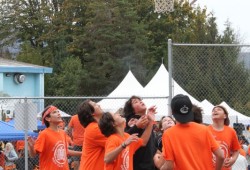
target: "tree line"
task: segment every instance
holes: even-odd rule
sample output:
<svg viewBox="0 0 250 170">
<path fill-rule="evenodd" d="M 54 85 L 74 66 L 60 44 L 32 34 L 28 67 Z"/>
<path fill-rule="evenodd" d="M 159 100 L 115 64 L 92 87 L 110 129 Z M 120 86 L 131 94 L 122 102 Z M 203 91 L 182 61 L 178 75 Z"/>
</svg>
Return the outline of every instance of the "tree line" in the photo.
<svg viewBox="0 0 250 170">
<path fill-rule="evenodd" d="M 21 42 L 20 53 L 16 56 L 17 60 L 53 68 L 53 73 L 45 76 L 45 96 L 106 96 L 118 85 L 130 69 L 143 86 L 152 78 L 162 62 L 167 66 L 168 58 L 167 40 L 171 38 L 174 42 L 183 43 L 203 43 L 222 44 L 239 43 L 237 35 L 232 28 L 229 21 L 225 23 L 226 27 L 222 35 L 218 31 L 215 15 L 198 6 L 190 5 L 188 1 L 175 1 L 174 12 L 163 14 L 154 13 L 154 5 L 152 0 L 104 0 L 97 0 L 93 1 L 85 0 L 21 0 L 4 3 L 0 8 L 0 43 L 2 47 L 13 43 L 18 40 Z M 232 51 L 226 50 L 214 59 L 208 58 L 210 52 L 204 49 L 201 56 L 196 52 L 191 53 L 186 49 L 177 49 L 184 54 L 190 54 L 185 56 L 196 65 L 184 66 L 179 59 L 182 55 L 177 55 L 175 61 L 183 69 L 175 70 L 176 80 L 186 89 L 199 100 L 207 99 L 212 102 L 227 101 L 234 106 L 243 109 L 245 114 L 250 114 L 250 92 L 249 73 L 236 62 L 240 50 L 233 47 Z M 225 60 L 232 66 L 232 72 L 237 72 L 237 75 L 222 83 L 225 88 L 216 86 L 216 79 L 226 75 L 221 69 L 214 68 L 213 72 L 206 67 L 206 63 L 217 62 Z M 238 83 L 228 84 L 231 79 L 236 77 Z M 224 54 L 230 52 L 231 58 L 226 59 Z M 210 77 L 203 81 L 205 75 Z M 5 53 L 3 57 L 11 57 Z M 226 67 L 223 63 L 218 67 Z M 185 79 L 189 76 L 193 79 Z M 216 76 L 212 74 L 216 71 Z"/>
</svg>

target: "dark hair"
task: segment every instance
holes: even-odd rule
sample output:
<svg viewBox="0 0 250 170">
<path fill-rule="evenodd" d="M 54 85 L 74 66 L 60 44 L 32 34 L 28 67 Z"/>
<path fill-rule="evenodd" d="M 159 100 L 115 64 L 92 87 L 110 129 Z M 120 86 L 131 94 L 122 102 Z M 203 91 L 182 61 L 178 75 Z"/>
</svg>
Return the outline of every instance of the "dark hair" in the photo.
<svg viewBox="0 0 250 170">
<path fill-rule="evenodd" d="M 114 126 L 115 122 L 115 121 L 111 113 L 107 112 L 105 112 L 100 119 L 98 125 L 101 131 L 104 136 L 108 137 L 113 134 L 116 133 L 116 130 Z"/>
<path fill-rule="evenodd" d="M 137 99 L 141 100 L 141 98 L 137 96 L 134 95 L 130 97 L 128 101 L 127 100 L 124 106 L 124 111 L 123 109 L 124 113 L 124 118 L 125 116 L 126 120 L 130 119 L 133 115 L 135 115 L 134 109 L 132 105 L 132 101 L 133 99 Z"/>
<path fill-rule="evenodd" d="M 172 116 L 162 116 L 162 117 L 159 122 L 159 128 L 162 132 L 161 128 L 162 130 L 162 123 L 164 122 L 162 122 L 164 118 L 168 117 L 168 118 L 172 119 L 172 120 L 176 125 L 176 122 Z"/>
<path fill-rule="evenodd" d="M 167 116 L 162 116 L 159 122 L 159 128 L 160 132 L 162 128 L 162 123 L 163 119 Z"/>
<path fill-rule="evenodd" d="M 218 105 L 216 105 L 213 109 L 213 110 L 218 107 L 222 109 L 226 115 L 226 119 L 224 119 L 224 125 L 229 126 L 230 122 L 228 115 L 228 111 L 227 110 L 224 106 Z"/>
<path fill-rule="evenodd" d="M 45 118 L 48 117 L 50 117 L 50 114 L 49 114 L 45 117 L 44 118 L 43 120 L 46 127 L 49 127 L 50 125 L 49 120 L 48 122 Z M 51 105 L 47 106 L 42 112 L 42 119 L 43 117 L 43 116 L 47 110 L 51 107 L 53 106 Z"/>
<path fill-rule="evenodd" d="M 96 122 L 95 118 L 94 120 L 92 113 L 93 114 L 95 110 L 93 106 L 89 103 L 92 100 L 86 100 L 79 105 L 77 110 L 78 118 L 82 126 L 85 128 L 92 122 Z"/>
<path fill-rule="evenodd" d="M 202 111 L 203 111 L 201 107 L 197 107 L 199 106 L 193 104 L 192 109 L 193 115 L 194 113 L 194 120 L 193 121 L 200 124 L 203 123 L 203 118 L 202 120 L 203 115 L 202 117 Z"/>
</svg>

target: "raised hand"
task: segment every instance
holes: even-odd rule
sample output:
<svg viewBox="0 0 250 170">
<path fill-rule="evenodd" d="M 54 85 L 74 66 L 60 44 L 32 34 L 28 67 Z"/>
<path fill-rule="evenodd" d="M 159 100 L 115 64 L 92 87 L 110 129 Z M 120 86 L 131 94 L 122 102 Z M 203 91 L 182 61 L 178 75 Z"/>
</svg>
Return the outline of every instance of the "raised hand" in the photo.
<svg viewBox="0 0 250 170">
<path fill-rule="evenodd" d="M 157 109 L 155 105 L 153 106 L 151 106 L 147 111 L 147 116 L 149 120 L 154 121 L 155 119 L 155 114 L 157 113 L 156 110 Z"/>
<path fill-rule="evenodd" d="M 143 116 L 142 116 L 137 120 L 136 125 L 137 127 L 143 129 L 147 126 L 149 122 L 147 116 L 145 115 Z"/>
<path fill-rule="evenodd" d="M 132 126 L 136 125 L 136 122 L 139 120 L 135 118 L 131 118 L 128 123 L 129 128 L 130 127 L 134 127 Z"/>
<path fill-rule="evenodd" d="M 133 142 L 137 141 L 139 138 L 137 133 L 130 135 L 129 138 L 126 139 L 124 143 L 126 146 L 127 146 Z"/>
<path fill-rule="evenodd" d="M 28 141 L 28 145 L 29 147 L 33 147 L 35 143 L 35 139 L 30 136 L 29 136 L 27 140 Z"/>
</svg>

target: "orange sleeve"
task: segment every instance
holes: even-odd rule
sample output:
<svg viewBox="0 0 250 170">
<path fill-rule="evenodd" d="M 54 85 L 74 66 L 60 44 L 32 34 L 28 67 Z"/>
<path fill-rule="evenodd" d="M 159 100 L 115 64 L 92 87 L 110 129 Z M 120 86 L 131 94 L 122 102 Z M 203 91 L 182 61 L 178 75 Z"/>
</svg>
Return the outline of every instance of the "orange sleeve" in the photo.
<svg viewBox="0 0 250 170">
<path fill-rule="evenodd" d="M 73 127 L 74 127 L 73 121 L 74 122 L 73 120 L 75 116 L 72 116 L 68 125 L 68 127 L 72 128 Z"/>
<path fill-rule="evenodd" d="M 143 139 L 141 138 L 139 138 L 137 142 L 135 142 L 131 143 L 130 149 L 131 147 L 132 151 L 133 152 L 134 152 L 141 147 L 143 143 Z"/>
<path fill-rule="evenodd" d="M 238 140 L 236 132 L 233 130 L 233 134 L 232 145 L 232 149 L 230 150 L 235 151 L 242 149 L 241 148 L 240 144 Z"/>
<path fill-rule="evenodd" d="M 107 138 L 105 148 L 105 155 L 117 148 L 119 145 L 120 147 L 120 141 L 115 138 L 114 136 L 111 136 Z"/>
</svg>

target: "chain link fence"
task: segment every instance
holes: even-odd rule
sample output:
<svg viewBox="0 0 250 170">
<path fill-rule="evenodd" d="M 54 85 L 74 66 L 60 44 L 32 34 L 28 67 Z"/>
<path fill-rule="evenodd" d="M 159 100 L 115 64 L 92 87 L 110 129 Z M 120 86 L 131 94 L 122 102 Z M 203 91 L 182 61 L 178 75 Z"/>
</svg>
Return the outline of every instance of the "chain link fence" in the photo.
<svg viewBox="0 0 250 170">
<path fill-rule="evenodd" d="M 39 163 L 39 157 L 38 155 L 34 158 L 29 157 L 28 152 L 28 144 L 26 139 L 30 136 L 36 139 L 41 130 L 45 129 L 45 125 L 42 124 L 41 117 L 41 113 L 44 108 L 44 106 L 53 105 L 57 106 L 60 110 L 61 115 L 63 118 L 64 124 L 64 128 L 66 128 L 71 116 L 75 114 L 77 106 L 85 99 L 84 97 L 78 98 L 66 98 L 55 97 L 47 98 L 5 98 L 1 97 L 0 100 L 0 139 L 4 144 L 0 147 L 4 150 L 7 143 L 11 143 L 13 145 L 18 157 L 13 163 L 18 170 L 28 170 L 38 169 Z M 69 156 L 69 165 L 71 165 L 71 159 Z"/>
<path fill-rule="evenodd" d="M 212 123 L 211 115 L 213 107 L 216 105 L 222 105 L 228 110 L 229 114 L 230 124 L 237 131 L 238 138 L 245 148 L 246 154 L 250 139 L 249 131 L 250 119 L 250 45 L 226 44 L 187 44 L 173 43 L 169 39 L 169 67 L 170 77 L 172 77 L 172 94 L 176 96 L 177 91 L 175 85 L 178 85 L 193 98 L 194 103 L 203 109 L 203 122 L 208 124 Z M 247 153 L 247 158 L 249 159 L 249 155 Z M 248 159 L 248 165 L 250 162 Z"/>
<path fill-rule="evenodd" d="M 0 98 L 1 104 L 1 114 L 0 135 L 0 139 L 5 145 L 9 142 L 12 143 L 18 156 L 18 159 L 14 161 L 17 170 L 21 170 L 34 169 L 38 169 L 39 161 L 39 157 L 37 156 L 34 158 L 29 157 L 28 152 L 28 144 L 25 142 L 28 136 L 35 138 L 40 134 L 38 133 L 46 127 L 41 123 L 41 111 L 43 110 L 44 106 L 53 105 L 57 106 L 59 109 L 64 121 L 64 127 L 65 131 L 72 115 L 75 115 L 77 107 L 80 103 L 87 99 L 93 100 L 97 102 L 103 98 L 101 97 L 47 97 L 45 98 Z M 241 134 L 248 135 L 248 133 L 244 125 L 243 127 L 239 125 L 235 126 L 235 130 Z M 161 98 L 152 98 L 149 100 L 156 100 L 156 102 L 167 99 Z M 68 157 L 69 167 L 72 167 L 72 159 L 70 156 Z M 117 98 L 117 100 L 122 100 L 126 101 L 128 99 Z M 115 100 L 115 98 L 110 99 L 106 98 L 104 99 L 109 100 Z M 244 138 L 248 141 L 245 142 L 248 143 L 249 138 Z"/>
<path fill-rule="evenodd" d="M 13 161 L 16 169 L 21 170 L 30 170 L 39 169 L 39 157 L 38 155 L 34 158 L 29 157 L 28 150 L 28 146 L 27 139 L 30 135 L 33 138 L 37 138 L 39 132 L 46 128 L 42 123 L 41 118 L 41 114 L 43 110 L 46 106 L 53 105 L 59 108 L 60 113 L 63 119 L 63 123 L 62 127 L 65 131 L 69 122 L 72 116 L 76 114 L 76 112 L 78 105 L 88 98 L 96 102 L 100 102 L 102 99 L 111 100 L 118 100 L 122 106 L 128 98 L 116 98 L 100 97 L 94 96 L 92 97 L 54 97 L 34 98 L 30 97 L 22 98 L 4 97 L 0 97 L 0 142 L 3 143 L 1 153 L 4 150 L 7 143 L 11 143 L 13 145 L 18 157 L 15 161 Z M 70 169 L 73 169 L 73 161 L 72 157 L 68 156 L 68 161 Z M 103 111 L 116 111 L 113 109 L 109 110 L 107 108 Z M 117 111 L 122 111 L 118 109 Z"/>
<path fill-rule="evenodd" d="M 198 106 L 202 107 L 203 111 L 203 122 L 211 124 L 211 112 L 214 105 L 221 104 L 228 108 L 231 126 L 234 127 L 240 139 L 248 146 L 250 138 L 249 132 L 247 128 L 250 123 L 249 119 L 250 111 L 250 78 L 249 74 L 250 66 L 250 46 L 244 45 L 228 45 L 182 44 L 170 43 L 169 50 L 171 51 L 169 54 L 172 59 L 169 63 L 169 78 L 173 81 L 171 86 L 164 89 L 172 92 L 169 97 L 165 95 L 161 96 L 160 95 L 146 94 L 152 96 L 148 100 L 144 95 L 145 102 L 150 101 L 155 104 L 167 106 L 170 98 L 177 93 L 180 87 L 196 101 Z M 41 130 L 46 127 L 41 123 L 41 112 L 45 106 L 54 105 L 58 107 L 65 123 L 66 128 L 71 116 L 75 115 L 77 107 L 80 103 L 87 99 L 91 99 L 98 102 L 104 99 L 113 101 L 105 102 L 106 108 L 112 108 L 112 105 L 119 103 L 120 109 L 128 98 L 122 98 L 92 97 L 55 97 L 33 98 L 0 98 L 0 120 L 2 120 L 0 126 L 0 139 L 5 145 L 8 141 L 13 144 L 19 158 L 14 162 L 17 170 L 36 169 L 39 164 L 39 157 L 31 158 L 28 155 L 27 143 L 25 139 L 29 136 L 36 138 Z M 118 109 L 111 109 L 112 112 L 119 111 L 123 111 Z M 71 159 L 69 156 L 69 167 L 71 167 Z M 163 114 L 167 115 L 167 110 Z"/>
<path fill-rule="evenodd" d="M 207 104 L 215 105 L 222 104 L 233 109 L 230 116 L 238 116 L 239 119 L 241 115 L 250 116 L 250 45 L 218 44 L 180 44 L 174 43 L 171 45 L 172 55 L 172 76 L 174 81 L 193 97 L 201 103 L 207 103 L 204 105 L 200 105 L 204 107 L 205 114 L 211 115 L 211 110 L 207 110 Z M 231 120 L 235 123 L 241 123 L 250 124 L 250 121 L 241 122 L 239 120 Z"/>
</svg>

